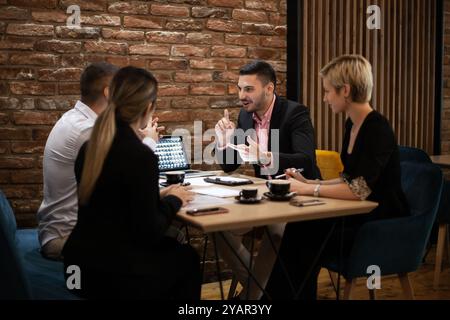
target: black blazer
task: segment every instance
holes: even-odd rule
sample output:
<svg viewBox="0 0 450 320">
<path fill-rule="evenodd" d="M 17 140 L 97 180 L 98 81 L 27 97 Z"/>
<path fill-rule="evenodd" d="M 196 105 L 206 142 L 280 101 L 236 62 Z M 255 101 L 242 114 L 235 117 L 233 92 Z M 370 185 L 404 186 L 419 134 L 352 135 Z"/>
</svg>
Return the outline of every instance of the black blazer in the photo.
<svg viewBox="0 0 450 320">
<path fill-rule="evenodd" d="M 117 121 L 117 131 L 110 150 L 104 163 L 102 170 L 88 204 L 79 206 L 78 219 L 76 226 L 65 244 L 63 251 L 65 262 L 84 265 L 90 268 L 125 273 L 139 273 L 138 269 L 152 262 L 152 251 L 157 250 L 159 244 L 177 212 L 181 208 L 182 202 L 178 197 L 170 196 L 160 199 L 158 179 L 159 181 L 158 159 L 151 149 L 142 143 L 130 127 L 125 122 Z M 86 142 L 82 147 L 76 160 L 75 167 L 76 178 L 79 184 L 83 167 L 86 148 Z"/>
<path fill-rule="evenodd" d="M 310 116 L 309 109 L 305 106 L 297 103 L 277 96 L 274 106 L 270 123 L 270 130 L 279 129 L 279 148 L 278 152 L 274 152 L 274 159 L 279 159 L 278 171 L 275 175 L 283 174 L 285 169 L 292 168 L 304 168 L 303 174 L 306 178 L 311 179 L 320 178 L 320 172 L 316 164 L 314 131 Z M 238 169 L 242 161 L 237 151 L 229 149 L 221 151 L 216 149 L 216 155 L 223 170 L 228 173 Z M 253 114 L 241 109 L 238 119 L 237 128 L 245 131 L 254 128 Z M 255 173 L 256 177 L 261 177 L 260 168 L 258 165 L 254 165 Z M 268 150 L 273 152 L 271 136 L 269 132 L 269 137 Z M 239 140 L 234 137 L 235 143 Z"/>
</svg>

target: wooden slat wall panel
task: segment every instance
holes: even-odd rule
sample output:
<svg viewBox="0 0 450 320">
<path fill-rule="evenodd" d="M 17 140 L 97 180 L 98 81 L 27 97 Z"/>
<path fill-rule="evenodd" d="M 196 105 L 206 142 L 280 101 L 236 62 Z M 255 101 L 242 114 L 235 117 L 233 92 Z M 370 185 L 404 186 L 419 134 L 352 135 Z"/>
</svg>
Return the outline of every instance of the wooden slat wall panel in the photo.
<svg viewBox="0 0 450 320">
<path fill-rule="evenodd" d="M 385 115 L 389 120 L 395 131 L 399 144 L 421 148 L 432 154 L 434 127 L 435 39 L 436 31 L 435 27 L 436 9 L 435 1 L 423 0 L 303 0 L 303 37 L 302 102 L 311 107 L 311 115 L 316 129 L 317 148 L 340 151 L 345 121 L 344 115 L 334 115 L 323 102 L 323 94 L 321 80 L 318 75 L 321 68 L 333 58 L 343 54 L 355 53 L 364 55 L 373 65 L 375 87 L 372 102 L 373 107 Z M 367 15 L 366 10 L 369 5 L 378 5 L 381 9 L 382 19 L 381 30 L 370 30 L 366 27 Z"/>
</svg>

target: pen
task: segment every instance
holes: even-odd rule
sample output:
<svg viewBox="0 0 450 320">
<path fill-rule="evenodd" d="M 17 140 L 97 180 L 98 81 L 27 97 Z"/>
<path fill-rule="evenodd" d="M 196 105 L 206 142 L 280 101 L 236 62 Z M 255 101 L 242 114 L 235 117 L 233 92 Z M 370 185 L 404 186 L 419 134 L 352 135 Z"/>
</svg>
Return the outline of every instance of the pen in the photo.
<svg viewBox="0 0 450 320">
<path fill-rule="evenodd" d="M 304 171 L 304 169 L 302 168 L 300 169 L 293 169 L 292 171 L 295 173 L 300 173 Z M 286 174 L 281 174 L 283 175 L 276 176 L 275 179 L 279 179 L 283 178 L 287 176 Z"/>
<path fill-rule="evenodd" d="M 188 213 L 196 213 L 205 212 L 216 211 L 220 209 L 221 208 L 215 207 L 213 208 L 209 208 L 199 209 L 195 209 L 187 210 Z"/>
</svg>

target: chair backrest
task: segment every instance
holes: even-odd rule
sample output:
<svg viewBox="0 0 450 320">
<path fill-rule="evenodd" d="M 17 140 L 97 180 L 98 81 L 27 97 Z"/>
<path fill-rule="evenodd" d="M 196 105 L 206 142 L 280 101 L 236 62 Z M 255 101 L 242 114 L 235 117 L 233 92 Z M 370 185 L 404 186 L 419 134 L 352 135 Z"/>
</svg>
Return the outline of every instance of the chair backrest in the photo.
<svg viewBox="0 0 450 320">
<path fill-rule="evenodd" d="M 31 296 L 29 286 L 25 276 L 22 263 L 18 254 L 15 240 L 16 226 L 16 221 L 12 210 L 4 194 L 0 190 L 0 300 L 7 299 L 29 299 Z"/>
<path fill-rule="evenodd" d="M 400 162 L 406 162 L 404 161 L 415 162 L 428 163 L 432 163 L 432 162 L 428 154 L 424 151 L 420 149 L 416 148 L 403 146 L 399 146 L 399 154 Z"/>
<path fill-rule="evenodd" d="M 321 173 L 322 178 L 325 180 L 338 178 L 343 170 L 343 165 L 341 161 L 339 153 L 334 151 L 320 150 L 316 150 L 316 157 L 317 165 Z"/>
</svg>

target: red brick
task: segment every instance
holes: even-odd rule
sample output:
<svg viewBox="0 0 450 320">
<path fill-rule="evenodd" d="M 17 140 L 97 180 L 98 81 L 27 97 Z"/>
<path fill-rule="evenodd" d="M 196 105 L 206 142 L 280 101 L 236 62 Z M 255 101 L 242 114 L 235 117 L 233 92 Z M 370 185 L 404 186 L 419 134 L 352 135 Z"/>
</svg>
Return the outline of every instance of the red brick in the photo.
<svg viewBox="0 0 450 320">
<path fill-rule="evenodd" d="M 227 64 L 227 69 L 230 70 L 238 70 L 243 66 L 249 62 L 249 60 L 241 59 L 242 60 L 238 60 L 228 61 Z"/>
<path fill-rule="evenodd" d="M 166 45 L 156 45 L 140 44 L 138 45 L 134 45 L 130 46 L 129 50 L 130 54 L 149 55 L 165 56 L 169 56 L 170 52 L 170 47 Z"/>
<path fill-rule="evenodd" d="M 279 10 L 281 14 L 286 15 L 287 13 L 287 1 L 285 0 L 281 0 L 280 3 L 280 8 Z"/>
<path fill-rule="evenodd" d="M 41 98 L 37 100 L 36 105 L 37 103 L 37 105 L 36 109 L 41 110 L 68 110 L 74 107 L 75 104 L 78 99 L 78 97 L 70 98 L 72 97 L 65 96 L 63 97 Z"/>
<path fill-rule="evenodd" d="M 144 38 L 144 34 L 146 34 L 142 31 L 121 30 L 117 30 L 105 28 L 102 29 L 102 34 L 103 38 L 107 39 L 128 40 L 134 41 L 143 40 Z"/>
<path fill-rule="evenodd" d="M 171 73 L 165 72 L 152 72 L 153 74 L 156 78 L 159 84 L 160 83 L 167 83 L 172 82 L 172 78 Z"/>
<path fill-rule="evenodd" d="M 208 108 L 209 104 L 209 97 L 192 97 L 186 96 L 188 97 L 176 98 L 172 99 L 171 103 L 171 107 L 175 109 L 181 109 L 200 108 L 204 108 L 204 109 Z"/>
<path fill-rule="evenodd" d="M 92 25 L 111 26 L 120 26 L 121 24 L 121 20 L 119 16 L 114 16 L 108 15 L 102 14 L 104 15 L 95 15 L 89 16 L 81 15 L 81 23 L 83 26 L 88 25 Z"/>
<path fill-rule="evenodd" d="M 237 82 L 239 77 L 239 74 L 236 72 L 224 71 L 226 72 L 214 72 L 213 77 L 214 81 L 222 81 L 226 82 L 230 81 L 233 82 Z"/>
<path fill-rule="evenodd" d="M 211 6 L 226 7 L 236 8 L 244 6 L 243 5 L 243 0 L 208 0 L 208 4 Z"/>
<path fill-rule="evenodd" d="M 236 85 L 228 85 L 228 94 L 231 95 L 238 95 L 239 91 Z"/>
<path fill-rule="evenodd" d="M 245 7 L 249 9 L 257 9 L 269 11 L 276 11 L 278 10 L 277 6 L 278 2 L 278 0 L 245 0 Z"/>
<path fill-rule="evenodd" d="M 158 89 L 158 95 L 161 96 L 181 96 L 188 95 L 189 89 L 187 86 L 177 85 L 160 85 Z"/>
<path fill-rule="evenodd" d="M 246 55 L 246 48 L 239 47 L 219 46 L 214 46 L 212 47 L 211 56 L 214 57 L 233 57 L 238 58 L 245 57 Z"/>
<path fill-rule="evenodd" d="M 30 80 L 34 79 L 34 77 L 33 70 L 28 68 L 0 68 L 0 79 L 19 80 Z"/>
<path fill-rule="evenodd" d="M 40 69 L 38 72 L 38 76 L 40 81 L 79 81 L 80 78 L 83 70 L 79 68 L 60 68 L 58 69 Z"/>
<path fill-rule="evenodd" d="M 225 43 L 228 44 L 238 45 L 247 46 L 258 46 L 259 44 L 259 38 L 254 36 L 244 35 L 236 35 L 226 34 L 225 37 Z"/>
<path fill-rule="evenodd" d="M 52 54 L 36 53 L 20 53 L 16 54 L 12 54 L 10 57 L 10 64 L 30 65 L 53 66 L 55 66 L 57 62 L 58 57 L 57 56 Z"/>
<path fill-rule="evenodd" d="M 186 37 L 187 42 L 193 44 L 222 44 L 223 42 L 223 34 L 213 33 L 207 33 L 204 32 L 200 33 L 188 33 Z"/>
<path fill-rule="evenodd" d="M 15 7 L 13 6 L 8 6 L 6 7 L 1 7 L 0 10 L 0 19 L 1 19 L 22 20 L 31 18 L 30 17 L 30 15 L 29 10 L 24 9 Z"/>
<path fill-rule="evenodd" d="M 124 19 L 124 27 L 129 28 L 143 28 L 158 29 L 162 29 L 164 20 L 161 18 L 145 16 L 136 17 L 134 16 L 125 16 Z"/>
<path fill-rule="evenodd" d="M 166 24 L 166 29 L 169 30 L 181 30 L 194 31 L 198 31 L 203 30 L 203 22 L 199 20 L 189 19 L 171 19 L 173 20 L 168 20 Z"/>
<path fill-rule="evenodd" d="M 201 121 L 211 121 L 216 122 L 218 121 L 223 117 L 223 113 L 219 111 L 211 110 L 192 110 L 190 114 L 191 118 L 191 121 L 196 121 L 200 120 Z"/>
<path fill-rule="evenodd" d="M 32 14 L 32 19 L 38 22 L 48 22 L 65 23 L 67 20 L 69 16 L 65 11 L 56 11 L 52 10 L 54 11 L 33 11 Z"/>
<path fill-rule="evenodd" d="M 33 140 L 40 141 L 46 141 L 49 135 L 52 128 L 50 127 L 46 128 L 39 128 L 33 129 L 32 134 L 32 136 Z"/>
<path fill-rule="evenodd" d="M 232 108 L 236 108 L 240 107 L 240 102 L 238 98 L 236 97 L 234 98 L 213 98 L 210 103 L 210 107 L 214 109 L 221 109 Z"/>
<path fill-rule="evenodd" d="M 98 42 L 94 41 L 86 41 L 84 44 L 84 48 L 86 52 L 102 53 L 117 54 L 126 54 L 128 49 L 128 44 L 126 43 L 111 42 L 101 41 Z"/>
<path fill-rule="evenodd" d="M 285 25 L 287 22 L 286 16 L 285 15 L 281 15 L 278 13 L 269 13 L 269 23 L 273 25 Z"/>
<path fill-rule="evenodd" d="M 287 70 L 286 62 L 278 61 L 268 61 L 273 67 L 276 72 L 278 72 L 285 73 Z"/>
<path fill-rule="evenodd" d="M 185 34 L 180 32 L 157 31 L 150 31 L 145 34 L 148 41 L 151 42 L 172 43 L 183 43 L 185 40 Z"/>
<path fill-rule="evenodd" d="M 192 7 L 192 17 L 197 18 L 228 18 L 228 20 L 231 16 L 226 9 L 209 7 Z"/>
<path fill-rule="evenodd" d="M 0 123 L 1 125 L 5 125 L 9 123 L 9 115 L 5 113 L 0 113 Z"/>
<path fill-rule="evenodd" d="M 279 55 L 279 50 L 263 48 L 249 48 L 248 51 L 248 57 L 252 59 L 271 60 L 277 59 Z"/>
<path fill-rule="evenodd" d="M 10 89 L 13 94 L 22 95 L 51 95 L 55 94 L 55 85 L 53 84 L 48 83 L 26 82 L 11 82 L 10 85 Z"/>
<path fill-rule="evenodd" d="M 32 135 L 32 133 L 31 129 L 17 128 L 5 128 L 1 127 L 0 130 L 0 140 L 27 140 L 31 139 Z"/>
<path fill-rule="evenodd" d="M 287 34 L 287 27 L 285 26 L 276 26 L 274 30 L 277 35 L 285 37 Z"/>
<path fill-rule="evenodd" d="M 28 98 L 19 99 L 14 97 L 0 97 L 0 109 L 7 110 L 27 110 L 34 109 L 34 99 Z"/>
<path fill-rule="evenodd" d="M 43 181 L 43 175 L 42 170 L 36 170 L 32 169 L 34 170 L 11 170 L 11 182 L 14 183 L 33 184 L 38 183 L 42 183 Z"/>
<path fill-rule="evenodd" d="M 143 15 L 147 14 L 149 10 L 148 5 L 147 3 L 138 1 L 133 1 L 131 2 L 116 2 L 110 5 L 109 4 L 108 10 L 109 12 L 116 13 L 135 14 L 139 14 Z"/>
<path fill-rule="evenodd" d="M 9 87 L 7 83 L 1 82 L 0 83 L 0 95 L 7 95 L 11 94 L 9 92 Z"/>
<path fill-rule="evenodd" d="M 224 85 L 218 84 L 214 84 L 212 85 L 191 85 L 190 88 L 190 93 L 193 95 L 211 95 L 215 96 L 220 95 L 225 95 L 226 93 L 226 86 Z"/>
<path fill-rule="evenodd" d="M 242 26 L 242 33 L 247 34 L 252 34 L 269 35 L 273 35 L 277 34 L 273 25 L 267 24 L 244 23 L 243 23 Z"/>
<path fill-rule="evenodd" d="M 208 19 L 207 23 L 206 24 L 207 29 L 213 30 L 216 31 L 231 32 L 235 32 L 236 33 L 241 31 L 241 24 L 235 21 L 230 20 L 214 19 Z"/>
<path fill-rule="evenodd" d="M 10 156 L 6 157 L 2 156 L 0 159 L 0 168 L 3 169 L 18 169 L 33 168 L 35 163 L 35 162 L 34 158 L 24 157 Z"/>
<path fill-rule="evenodd" d="M 13 112 L 13 120 L 16 125 L 53 125 L 58 120 L 60 113 L 58 112 L 51 112 L 49 111 L 45 112 L 31 111 L 26 112 Z"/>
<path fill-rule="evenodd" d="M 223 60 L 215 59 L 202 59 L 200 60 L 192 59 L 191 58 L 190 63 L 191 68 L 196 69 L 209 69 L 224 70 L 226 66 L 226 64 Z"/>
<path fill-rule="evenodd" d="M 152 59 L 150 60 L 149 61 L 149 69 L 152 70 L 183 70 L 187 69 L 188 63 L 186 60 L 165 59 Z"/>
<path fill-rule="evenodd" d="M 81 50 L 81 42 L 68 41 L 54 40 L 42 40 L 37 42 L 36 41 L 35 48 L 36 50 L 41 51 L 48 51 L 60 53 L 71 53 L 80 52 Z"/>
<path fill-rule="evenodd" d="M 11 179 L 11 174 L 10 170 L 0 170 L 0 183 L 4 184 L 9 183 L 10 183 Z"/>
<path fill-rule="evenodd" d="M 11 149 L 13 153 L 20 154 L 32 154 L 37 153 L 42 154 L 44 150 L 45 145 L 45 141 L 24 141 L 20 142 L 13 142 L 11 145 Z"/>
<path fill-rule="evenodd" d="M 60 83 L 58 86 L 58 93 L 61 95 L 72 95 L 79 94 L 80 92 L 80 86 L 79 82 L 75 82 L 77 83 Z"/>
<path fill-rule="evenodd" d="M 23 50 L 33 50 L 34 43 L 34 39 L 15 37 L 5 37 L 7 38 L 1 41 L 0 42 L 0 49 L 4 49 Z"/>
<path fill-rule="evenodd" d="M 205 47 L 198 47 L 190 45 L 175 45 L 172 47 L 171 54 L 173 56 L 189 56 L 204 57 L 208 54 L 209 50 L 209 48 Z"/>
<path fill-rule="evenodd" d="M 152 4 L 151 7 L 151 14 L 156 15 L 164 16 L 181 17 L 189 17 L 190 11 L 189 13 L 189 8 L 180 6 L 164 5 L 156 4 Z"/>
<path fill-rule="evenodd" d="M 64 67 L 83 67 L 87 66 L 87 63 L 82 55 L 65 55 L 61 57 L 61 66 Z"/>
<path fill-rule="evenodd" d="M 7 27 L 6 31 L 8 34 L 24 36 L 54 36 L 54 29 L 53 25 L 49 25 L 27 24 L 20 24 L 10 23 Z"/>
<path fill-rule="evenodd" d="M 8 142 L 2 141 L 4 142 L 0 142 L 0 154 L 4 154 L 8 152 L 9 152 L 10 148 L 10 144 L 8 140 Z"/>
<path fill-rule="evenodd" d="M 8 199 L 9 198 L 30 199 L 36 197 L 38 193 L 38 186 L 37 186 L 12 185 L 14 186 L 2 186 L 2 190 Z"/>
<path fill-rule="evenodd" d="M 190 111 L 163 111 L 161 112 L 156 112 L 154 116 L 159 118 L 159 122 L 163 123 L 164 122 L 187 122 L 191 119 L 189 115 Z"/>
<path fill-rule="evenodd" d="M 6 53 L 0 53 L 0 64 L 6 64 L 8 61 L 8 53 L 4 52 Z"/>
<path fill-rule="evenodd" d="M 96 27 L 86 27 L 78 28 L 63 26 L 57 26 L 56 29 L 56 35 L 60 38 L 86 39 L 96 39 L 100 37 L 100 28 Z"/>
<path fill-rule="evenodd" d="M 194 82 L 209 82 L 213 80 L 211 72 L 176 72 L 174 78 L 176 82 L 189 82 L 187 83 Z"/>
<path fill-rule="evenodd" d="M 240 9 L 234 9 L 232 13 L 232 18 L 236 20 L 244 21 L 249 22 L 267 22 L 268 20 L 267 14 L 264 12 L 250 10 Z"/>
<path fill-rule="evenodd" d="M 111 56 L 113 57 L 108 57 L 107 56 L 106 61 L 119 67 L 129 66 L 133 66 L 142 68 L 146 68 L 146 62 L 144 59 L 140 58 L 131 58 L 120 56 Z"/>
<path fill-rule="evenodd" d="M 9 4 L 11 5 L 27 7 L 45 8 L 48 9 L 56 8 L 57 2 L 59 1 L 55 0 L 9 0 Z"/>
<path fill-rule="evenodd" d="M 107 4 L 107 0 L 60 0 L 60 5 L 65 9 L 71 5 L 78 5 L 83 13 L 84 10 L 89 11 L 106 11 Z"/>
<path fill-rule="evenodd" d="M 287 44 L 286 38 L 282 37 L 262 37 L 261 40 L 261 45 L 265 47 L 282 48 L 286 48 Z"/>
</svg>

